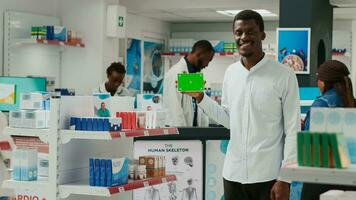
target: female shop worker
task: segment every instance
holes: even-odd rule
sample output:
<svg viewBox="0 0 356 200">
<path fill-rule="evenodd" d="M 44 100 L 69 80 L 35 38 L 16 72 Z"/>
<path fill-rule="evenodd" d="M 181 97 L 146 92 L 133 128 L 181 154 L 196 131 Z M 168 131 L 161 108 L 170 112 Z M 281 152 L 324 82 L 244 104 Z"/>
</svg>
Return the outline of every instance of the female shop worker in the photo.
<svg viewBox="0 0 356 200">
<path fill-rule="evenodd" d="M 356 102 L 354 96 L 353 97 L 352 83 L 349 77 L 350 73 L 346 65 L 341 62 L 334 60 L 330 60 L 322 64 L 318 70 L 317 79 L 317 84 L 321 92 L 322 96 L 314 101 L 311 107 L 339 107 L 352 108 L 356 107 Z M 340 186 L 335 185 L 317 184 L 313 184 L 305 183 L 302 190 L 302 199 L 304 200 L 319 199 L 320 194 L 332 189 L 343 190 L 356 190 L 356 187 Z M 305 119 L 304 130 L 309 130 L 310 124 L 310 110 Z"/>
<path fill-rule="evenodd" d="M 93 93 L 110 93 L 112 97 L 113 96 L 131 96 L 129 90 L 122 86 L 126 71 L 124 66 L 119 62 L 114 62 L 107 68 L 106 72 L 107 76 L 107 80 L 98 87 L 93 90 Z"/>
</svg>

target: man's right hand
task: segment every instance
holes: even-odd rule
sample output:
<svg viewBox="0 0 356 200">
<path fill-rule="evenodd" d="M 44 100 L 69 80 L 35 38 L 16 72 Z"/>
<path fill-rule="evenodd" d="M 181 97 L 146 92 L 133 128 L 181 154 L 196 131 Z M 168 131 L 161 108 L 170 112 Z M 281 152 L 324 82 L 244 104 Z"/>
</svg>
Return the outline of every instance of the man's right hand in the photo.
<svg viewBox="0 0 356 200">
<path fill-rule="evenodd" d="M 183 92 L 183 94 L 186 94 L 196 99 L 199 104 L 203 99 L 204 97 L 204 92 Z"/>
</svg>

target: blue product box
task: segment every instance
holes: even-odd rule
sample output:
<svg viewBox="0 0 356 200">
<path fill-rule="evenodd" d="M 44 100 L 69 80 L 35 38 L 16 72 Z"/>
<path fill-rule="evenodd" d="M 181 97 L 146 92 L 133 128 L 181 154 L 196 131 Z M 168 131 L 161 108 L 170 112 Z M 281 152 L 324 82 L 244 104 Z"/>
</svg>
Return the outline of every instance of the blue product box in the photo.
<svg viewBox="0 0 356 200">
<path fill-rule="evenodd" d="M 53 30 L 54 35 L 54 39 L 57 40 L 62 41 L 66 41 L 67 32 L 65 27 L 59 26 L 54 26 L 54 32 Z"/>
<path fill-rule="evenodd" d="M 86 118 L 82 118 L 82 125 L 81 130 L 86 131 L 88 130 L 88 119 Z"/>
<path fill-rule="evenodd" d="M 98 119 L 94 118 L 93 117 L 92 128 L 93 131 L 98 131 Z"/>
<path fill-rule="evenodd" d="M 95 178 L 94 181 L 95 186 L 100 186 L 100 176 L 101 168 L 100 163 L 101 165 L 100 160 L 101 159 L 95 159 L 95 163 L 94 178 Z"/>
<path fill-rule="evenodd" d="M 125 158 L 116 159 L 112 159 L 112 185 L 116 186 L 117 185 L 123 185 L 128 183 L 128 159 L 124 157 Z"/>
<path fill-rule="evenodd" d="M 223 52 L 224 52 L 224 41 L 220 40 L 211 40 L 210 42 L 214 48 L 214 50 L 216 53 Z"/>
<path fill-rule="evenodd" d="M 91 186 L 95 186 L 95 180 L 94 173 L 95 169 L 94 165 L 95 167 L 94 163 L 94 159 L 90 158 L 89 161 L 89 185 Z"/>
<path fill-rule="evenodd" d="M 76 124 L 76 120 L 79 119 L 75 117 L 71 117 L 70 120 L 70 130 L 75 130 Z"/>
<path fill-rule="evenodd" d="M 102 159 L 101 162 L 100 178 L 100 186 L 105 187 L 107 182 L 106 177 L 106 160 L 104 159 Z"/>
<path fill-rule="evenodd" d="M 92 118 L 88 118 L 87 121 L 87 131 L 93 131 L 93 119 Z"/>
<path fill-rule="evenodd" d="M 80 118 L 76 118 L 76 121 L 75 130 L 82 130 L 82 119 Z"/>
<path fill-rule="evenodd" d="M 109 187 L 112 186 L 112 161 L 109 159 L 105 161 L 107 162 L 106 169 L 106 177 L 107 183 L 105 184 Z"/>
<path fill-rule="evenodd" d="M 98 120 L 97 118 L 98 121 L 98 125 L 97 123 L 98 129 L 98 131 L 104 131 L 104 119 L 100 118 Z"/>
<path fill-rule="evenodd" d="M 102 119 L 104 120 L 103 123 L 103 131 L 109 131 L 110 130 L 110 126 L 109 119 L 108 118 L 104 118 L 106 119 Z"/>
</svg>

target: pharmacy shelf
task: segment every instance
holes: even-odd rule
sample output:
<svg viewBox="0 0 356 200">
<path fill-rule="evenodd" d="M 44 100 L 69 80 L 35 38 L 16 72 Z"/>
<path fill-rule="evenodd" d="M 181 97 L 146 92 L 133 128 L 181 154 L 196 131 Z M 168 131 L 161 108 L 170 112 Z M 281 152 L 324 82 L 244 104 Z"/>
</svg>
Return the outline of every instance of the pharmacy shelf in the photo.
<svg viewBox="0 0 356 200">
<path fill-rule="evenodd" d="M 182 52 L 178 53 L 172 52 L 164 52 L 160 54 L 163 56 L 169 57 L 180 56 L 186 56 L 190 53 L 186 52 Z M 239 56 L 239 53 L 235 52 L 222 52 L 218 53 L 215 53 L 215 56 Z"/>
<path fill-rule="evenodd" d="M 177 180 L 175 175 L 168 175 L 170 176 L 150 178 L 143 180 L 132 181 L 125 185 L 110 187 L 98 187 L 88 186 L 88 182 L 81 182 L 70 184 L 61 185 L 59 186 L 60 196 L 62 198 L 66 198 L 70 196 L 71 194 L 82 195 L 98 196 L 105 197 L 111 197 L 116 194 L 130 191 L 141 188 L 147 187 L 164 183 L 172 182 Z"/>
<path fill-rule="evenodd" d="M 178 53 L 172 52 L 164 52 L 160 54 L 165 57 L 187 56 L 190 53 L 186 52 L 182 52 Z M 215 53 L 215 56 L 239 56 L 241 55 L 237 52 L 218 52 L 220 53 Z M 266 53 L 267 56 L 276 56 L 276 54 L 270 53 Z"/>
<path fill-rule="evenodd" d="M 85 48 L 85 44 L 81 43 L 65 42 L 56 40 L 52 40 L 36 39 L 18 39 L 14 42 L 13 46 L 29 44 L 42 44 L 46 45 L 63 46 L 76 47 Z"/>
<path fill-rule="evenodd" d="M 48 181 L 39 180 L 37 181 L 19 181 L 9 180 L 5 180 L 2 185 L 3 188 L 10 189 L 14 189 L 31 190 L 45 190 L 45 189 L 48 185 Z"/>
<path fill-rule="evenodd" d="M 305 182 L 312 183 L 317 183 L 343 185 L 347 185 L 356 186 L 356 166 L 351 164 L 351 167 L 347 169 L 320 168 L 312 167 L 300 167 L 296 165 L 291 165 L 281 169 L 281 173 L 280 174 L 281 178 L 285 180 Z"/>
<path fill-rule="evenodd" d="M 20 128 L 16 128 L 6 127 L 3 131 L 4 134 L 12 136 L 23 136 L 36 137 L 40 138 L 40 140 L 46 143 L 48 143 L 49 135 L 50 132 L 49 129 L 38 129 Z"/>
<path fill-rule="evenodd" d="M 61 130 L 59 134 L 60 134 L 61 142 L 64 144 L 69 142 L 70 140 L 75 139 L 101 140 L 112 140 L 122 138 L 138 137 L 151 136 L 170 135 L 179 134 L 178 129 L 176 128 L 160 128 L 159 129 L 155 129 L 133 130 L 125 130 L 112 132 L 104 131 L 87 131 L 65 130 Z"/>
</svg>

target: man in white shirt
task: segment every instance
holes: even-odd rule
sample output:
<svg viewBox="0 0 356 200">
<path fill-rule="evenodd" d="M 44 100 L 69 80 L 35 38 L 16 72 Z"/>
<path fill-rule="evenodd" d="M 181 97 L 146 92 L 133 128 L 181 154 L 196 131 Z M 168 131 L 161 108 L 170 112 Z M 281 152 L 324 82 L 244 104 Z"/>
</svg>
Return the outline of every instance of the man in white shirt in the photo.
<svg viewBox="0 0 356 200">
<path fill-rule="evenodd" d="M 278 178 L 281 167 L 296 161 L 296 134 L 300 129 L 300 115 L 298 85 L 295 74 L 287 67 L 273 60 L 267 58 L 262 50 L 262 42 L 265 38 L 264 23 L 260 14 L 251 10 L 246 10 L 236 14 L 233 25 L 233 32 L 241 60 L 231 65 L 226 71 L 223 84 L 222 107 L 202 93 L 188 93 L 197 99 L 199 107 L 211 118 L 230 129 L 231 134 L 223 170 L 225 200 L 285 200 L 289 199 L 289 183 Z"/>
<path fill-rule="evenodd" d="M 214 57 L 214 49 L 210 42 L 206 40 L 200 40 L 193 45 L 192 50 L 186 57 L 182 57 L 179 62 L 172 66 L 166 74 L 165 73 L 163 92 L 163 104 L 164 108 L 167 112 L 167 124 L 171 126 L 180 127 L 194 127 L 198 126 L 203 127 L 207 127 L 209 124 L 209 119 L 198 107 L 195 99 L 187 95 L 177 92 L 175 85 L 177 79 L 177 75 L 184 72 L 189 73 L 199 73 L 202 69 L 206 68 Z"/>
<path fill-rule="evenodd" d="M 125 77 L 126 71 L 124 66 L 119 62 L 114 62 L 107 68 L 106 72 L 108 80 L 103 83 L 92 91 L 94 93 L 110 93 L 112 97 L 113 96 L 131 96 L 129 90 L 122 86 L 123 81 Z"/>
</svg>

